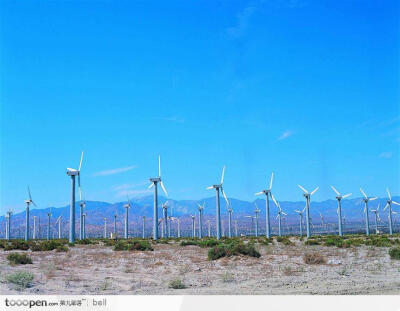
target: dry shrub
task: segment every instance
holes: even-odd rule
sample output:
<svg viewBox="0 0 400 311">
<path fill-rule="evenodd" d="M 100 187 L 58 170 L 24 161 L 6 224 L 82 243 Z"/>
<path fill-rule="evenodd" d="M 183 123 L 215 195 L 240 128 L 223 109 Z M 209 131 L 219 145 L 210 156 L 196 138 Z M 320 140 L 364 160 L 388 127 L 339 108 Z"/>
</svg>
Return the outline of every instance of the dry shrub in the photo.
<svg viewBox="0 0 400 311">
<path fill-rule="evenodd" d="M 325 264 L 326 262 L 326 258 L 321 254 L 317 252 L 312 252 L 314 253 L 306 253 L 303 257 L 304 263 L 309 264 Z"/>
</svg>

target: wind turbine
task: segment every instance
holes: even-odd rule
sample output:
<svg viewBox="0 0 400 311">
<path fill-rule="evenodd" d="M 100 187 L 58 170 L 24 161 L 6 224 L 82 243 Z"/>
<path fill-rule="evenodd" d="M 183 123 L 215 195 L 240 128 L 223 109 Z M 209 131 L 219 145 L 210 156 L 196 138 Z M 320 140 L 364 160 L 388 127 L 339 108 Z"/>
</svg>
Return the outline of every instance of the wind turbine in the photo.
<svg viewBox="0 0 400 311">
<path fill-rule="evenodd" d="M 47 236 L 47 240 L 50 240 L 51 228 L 51 218 L 52 214 L 51 211 L 51 207 L 48 214 L 47 212 L 48 220 Z"/>
<path fill-rule="evenodd" d="M 210 220 L 207 220 L 208 224 L 208 237 L 211 237 L 211 227 Z"/>
<path fill-rule="evenodd" d="M 168 223 L 168 201 L 166 201 L 166 202 L 162 204 L 163 216 L 163 231 L 165 234 L 167 238 L 169 238 Z"/>
<path fill-rule="evenodd" d="M 78 171 L 77 169 L 67 168 L 67 175 L 72 177 L 71 178 L 71 196 L 70 213 L 70 217 L 69 236 L 69 243 L 74 243 L 75 241 L 75 177 L 78 176 L 78 186 L 80 186 L 80 174 L 84 152 L 82 150 L 80 162 Z"/>
<path fill-rule="evenodd" d="M 128 213 L 130 206 L 131 208 L 131 203 L 129 199 L 129 196 L 127 196 L 127 203 L 123 206 L 126 210 L 125 215 L 125 225 L 124 238 L 127 239 L 128 239 Z"/>
<path fill-rule="evenodd" d="M 158 158 L 158 177 L 152 178 L 150 178 L 150 182 L 151 182 L 150 186 L 147 188 L 150 188 L 154 187 L 154 197 L 153 218 L 153 239 L 156 240 L 158 239 L 158 193 L 157 184 L 160 183 L 160 185 L 166 196 L 168 196 L 168 194 L 162 181 L 161 176 L 161 166 L 160 155 Z"/>
<path fill-rule="evenodd" d="M 180 224 L 180 218 L 177 218 L 177 237 L 180 238 L 181 237 Z"/>
<path fill-rule="evenodd" d="M 11 211 L 10 209 L 7 213 L 6 218 L 7 218 L 6 229 L 6 239 L 9 240 L 11 239 L 11 216 L 13 213 L 12 209 Z"/>
<path fill-rule="evenodd" d="M 321 221 L 321 233 L 325 232 L 324 231 L 324 220 L 323 216 L 321 212 L 319 212 Z"/>
<path fill-rule="evenodd" d="M 278 218 L 278 235 L 281 236 L 282 236 L 282 215 L 286 215 L 286 216 L 288 215 L 284 212 L 282 210 L 279 203 L 276 201 L 274 197 L 272 197 L 275 204 L 278 208 L 278 214 L 276 218 L 277 220 Z"/>
<path fill-rule="evenodd" d="M 352 193 L 347 194 L 342 196 L 337 189 L 335 189 L 332 185 L 331 187 L 336 194 L 337 195 L 336 198 L 338 201 L 338 205 L 337 212 L 338 216 L 339 232 L 339 236 L 343 236 L 343 230 L 342 215 L 341 204 L 341 200 L 348 197 L 352 195 Z"/>
<path fill-rule="evenodd" d="M 145 224 L 146 216 L 142 216 L 144 217 L 141 219 L 143 219 L 142 224 L 142 237 L 144 240 L 145 236 Z"/>
<path fill-rule="evenodd" d="M 78 178 L 79 183 L 78 188 L 79 192 L 80 204 L 79 202 L 80 208 L 80 233 L 79 237 L 81 241 L 84 237 L 83 230 L 84 225 L 83 222 L 83 210 L 84 210 L 86 206 L 86 202 L 84 198 L 82 201 L 82 193 L 79 179 Z"/>
<path fill-rule="evenodd" d="M 36 217 L 38 216 L 33 216 L 33 239 L 36 239 Z"/>
<path fill-rule="evenodd" d="M 226 195 L 223 188 L 223 184 L 225 171 L 225 167 L 224 165 L 222 172 L 222 174 L 220 184 L 217 184 L 206 188 L 207 190 L 214 189 L 216 190 L 216 238 L 219 239 L 221 238 L 221 224 L 220 205 L 220 190 L 224 197 L 227 204 L 228 205 L 230 204 L 229 203 Z"/>
<path fill-rule="evenodd" d="M 274 175 L 272 172 L 269 185 L 269 188 L 260 192 L 259 192 L 254 195 L 260 195 L 265 194 L 266 196 L 266 237 L 269 238 L 270 238 L 270 220 L 269 201 L 269 196 L 270 194 L 272 198 L 272 192 L 271 192 L 273 181 Z"/>
<path fill-rule="evenodd" d="M 86 208 L 82 216 L 83 220 L 83 239 L 86 239 L 86 215 L 87 217 Z"/>
<path fill-rule="evenodd" d="M 58 223 L 58 239 L 61 239 L 61 216 L 62 218 L 61 214 L 57 219 L 55 223 L 56 226 Z"/>
<path fill-rule="evenodd" d="M 232 205 L 229 205 L 228 210 L 228 237 L 231 238 L 232 238 L 232 216 L 233 210 L 231 206 Z"/>
<path fill-rule="evenodd" d="M 32 204 L 35 206 L 36 206 L 35 202 L 32 199 L 32 198 L 29 186 L 27 187 L 28 191 L 29 199 L 25 200 L 26 206 L 26 212 L 25 229 L 25 241 L 28 241 L 29 239 L 29 224 L 30 208 L 30 204 Z"/>
<path fill-rule="evenodd" d="M 113 229 L 114 233 L 113 231 L 114 239 L 118 238 L 117 237 L 117 215 L 118 217 L 117 213 L 117 209 L 115 207 L 114 214 L 114 227 Z"/>
<path fill-rule="evenodd" d="M 104 217 L 103 220 L 104 218 L 104 239 L 108 238 L 107 237 L 107 218 Z"/>
<path fill-rule="evenodd" d="M 368 197 L 365 192 L 364 192 L 362 188 L 360 188 L 361 193 L 363 194 L 364 198 L 363 200 L 365 205 L 364 209 L 365 217 L 366 235 L 369 235 L 369 219 L 368 206 L 368 202 L 377 199 L 377 197 Z"/>
<path fill-rule="evenodd" d="M 300 221 L 300 236 L 304 235 L 302 234 L 303 222 L 303 214 L 306 208 L 305 206 L 304 209 L 302 211 L 298 210 L 295 210 L 295 212 L 299 215 Z"/>
<path fill-rule="evenodd" d="M 318 187 L 316 188 L 310 193 L 303 187 L 300 185 L 298 185 L 301 190 L 303 191 L 303 195 L 306 199 L 306 225 L 307 237 L 308 239 L 311 235 L 310 226 L 310 210 L 309 212 L 310 202 L 311 196 L 320 188 Z"/>
<path fill-rule="evenodd" d="M 236 219 L 235 222 L 235 236 L 238 237 L 238 224 Z"/>
<path fill-rule="evenodd" d="M 258 230 L 259 232 L 258 225 L 259 213 L 260 211 L 257 206 L 256 201 L 255 204 L 255 212 L 254 210 L 255 214 L 255 236 L 258 237 Z"/>
<path fill-rule="evenodd" d="M 203 238 L 203 211 L 205 206 L 205 202 L 204 201 L 202 205 L 201 205 L 198 203 L 197 202 L 199 214 L 199 237 L 200 239 Z"/>
<path fill-rule="evenodd" d="M 393 233 L 393 229 L 392 212 L 393 214 L 392 207 L 392 203 L 396 205 L 400 205 L 400 203 L 396 202 L 392 200 L 392 197 L 390 193 L 388 188 L 387 187 L 388 199 L 386 205 L 384 209 L 385 211 L 388 207 L 389 209 L 388 221 L 389 223 L 389 234 L 392 235 Z"/>
<path fill-rule="evenodd" d="M 192 236 L 194 239 L 195 235 L 195 215 L 191 215 L 192 221 Z"/>
<path fill-rule="evenodd" d="M 379 211 L 380 205 L 378 202 L 378 206 L 375 210 L 371 210 L 371 213 L 372 211 L 375 215 L 374 214 L 375 218 L 374 216 L 375 220 L 375 233 L 378 234 L 378 220 L 380 220 L 379 213 L 378 215 Z"/>
</svg>

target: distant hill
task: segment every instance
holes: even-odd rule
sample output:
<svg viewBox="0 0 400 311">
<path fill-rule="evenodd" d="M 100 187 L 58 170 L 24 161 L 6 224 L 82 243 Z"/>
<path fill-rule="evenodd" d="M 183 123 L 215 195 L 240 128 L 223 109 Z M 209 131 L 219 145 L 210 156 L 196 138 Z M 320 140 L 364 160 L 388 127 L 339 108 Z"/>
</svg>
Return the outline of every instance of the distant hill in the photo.
<svg viewBox="0 0 400 311">
<path fill-rule="evenodd" d="M 112 203 L 96 201 L 86 201 L 87 220 L 87 224 L 98 225 L 103 224 L 103 218 L 106 217 L 111 224 L 114 213 L 117 213 L 119 222 L 123 222 L 123 216 L 126 210 L 123 206 L 126 202 L 120 202 Z M 206 218 L 215 214 L 216 210 L 215 205 L 215 197 L 211 197 L 200 200 L 180 200 L 168 199 L 169 205 L 169 215 L 172 211 L 173 216 L 188 216 L 197 213 L 197 203 L 201 203 L 205 202 L 204 214 Z M 337 218 L 336 210 L 337 206 L 337 200 L 327 200 L 320 202 L 311 202 L 311 216 L 314 223 L 320 223 L 320 213 L 322 213 L 325 222 L 336 222 Z M 130 221 L 137 222 L 144 216 L 151 218 L 153 214 L 153 195 L 132 199 L 132 206 L 129 212 Z M 260 209 L 260 221 L 263 222 L 265 218 L 265 199 L 258 199 L 251 202 L 230 198 L 233 208 L 235 218 L 239 218 L 245 215 L 252 215 L 256 204 Z M 342 200 L 342 209 L 347 221 L 362 222 L 364 214 L 363 215 L 364 204 L 361 198 Z M 69 219 L 69 205 L 61 207 L 54 207 L 42 209 L 31 209 L 31 217 L 37 216 L 44 220 L 51 208 L 53 221 L 61 215 L 64 221 Z M 282 208 L 288 215 L 286 218 L 288 223 L 294 223 L 298 222 L 298 215 L 293 211 L 303 209 L 306 201 L 289 202 L 291 201 L 279 201 Z M 387 199 L 382 198 L 375 201 L 370 202 L 370 209 L 375 208 L 379 202 L 381 206 L 381 211 L 380 216 L 382 220 L 386 221 L 388 213 L 382 211 Z M 25 218 L 25 212 L 20 212 L 12 216 L 13 223 L 23 223 Z M 274 221 L 277 214 L 277 208 L 270 199 L 271 218 Z M 227 218 L 227 210 L 225 200 L 221 199 L 221 209 L 222 217 Z M 159 217 L 161 217 L 161 204 L 167 201 L 165 197 L 159 195 Z M 76 208 L 76 214 L 78 218 L 80 208 L 77 201 Z M 0 222 L 3 223 L 5 219 L 3 214 L 0 218 Z M 399 207 L 393 206 L 393 210 L 400 211 Z M 395 197 L 394 200 L 400 200 L 400 197 Z"/>
</svg>

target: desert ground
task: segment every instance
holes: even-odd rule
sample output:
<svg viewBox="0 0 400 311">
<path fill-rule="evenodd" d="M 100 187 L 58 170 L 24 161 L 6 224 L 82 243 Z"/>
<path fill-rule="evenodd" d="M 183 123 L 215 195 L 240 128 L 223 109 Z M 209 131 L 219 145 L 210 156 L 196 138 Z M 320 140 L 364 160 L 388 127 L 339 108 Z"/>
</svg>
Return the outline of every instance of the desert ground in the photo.
<svg viewBox="0 0 400 311">
<path fill-rule="evenodd" d="M 182 246 L 176 240 L 166 244 L 153 244 L 154 251 L 114 251 L 112 246 L 106 246 L 101 244 L 70 247 L 68 252 L 44 251 L 40 252 L 24 251 L 12 251 L 27 254 L 32 258 L 33 264 L 21 265 L 11 265 L 6 258 L 9 251 L 0 250 L 0 294 L 136 294 L 140 295 L 163 294 L 195 295 L 212 294 L 234 295 L 243 294 L 321 294 L 400 294 L 400 260 L 392 260 L 388 253 L 389 247 L 362 246 L 345 248 L 332 247 L 317 245 L 304 245 L 303 241 L 291 238 L 293 245 L 284 245 L 275 241 L 273 245 L 256 244 L 256 248 L 261 254 L 260 259 L 241 255 L 221 258 L 211 261 L 207 259 L 208 248 L 203 248 L 194 245 Z M 20 270 L 34 273 L 34 280 L 29 288 L 17 289 L 6 282 L 4 276 Z M 324 257 L 326 263 L 314 264 L 306 264 L 303 255 L 317 253 Z M 180 289 L 170 288 L 173 280 L 180 280 L 186 288 Z"/>
</svg>

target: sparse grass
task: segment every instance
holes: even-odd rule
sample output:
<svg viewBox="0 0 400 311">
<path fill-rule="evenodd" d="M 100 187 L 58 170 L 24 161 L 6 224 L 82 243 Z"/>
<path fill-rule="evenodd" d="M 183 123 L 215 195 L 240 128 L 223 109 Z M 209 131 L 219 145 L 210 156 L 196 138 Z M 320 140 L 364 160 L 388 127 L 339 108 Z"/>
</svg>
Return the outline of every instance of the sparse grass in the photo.
<svg viewBox="0 0 400 311">
<path fill-rule="evenodd" d="M 321 254 L 317 252 L 312 252 L 314 253 L 306 253 L 303 257 L 303 259 L 304 263 L 309 264 L 315 265 L 320 264 L 325 264 L 326 262 L 326 258 Z"/>
<path fill-rule="evenodd" d="M 313 238 L 310 238 L 306 240 L 305 245 L 319 245 L 321 244 L 320 241 Z"/>
<path fill-rule="evenodd" d="M 14 286 L 17 290 L 21 290 L 32 286 L 32 282 L 34 278 L 34 276 L 31 272 L 21 271 L 17 271 L 17 272 L 10 274 L 8 274 L 5 278 L 6 281 Z"/>
<path fill-rule="evenodd" d="M 400 260 L 400 247 L 394 247 L 389 250 L 389 252 L 390 258 L 393 259 Z"/>
<path fill-rule="evenodd" d="M 222 282 L 225 283 L 229 283 L 234 281 L 234 277 L 232 273 L 228 271 L 225 271 L 222 275 Z"/>
<path fill-rule="evenodd" d="M 185 289 L 186 287 L 186 286 L 181 279 L 174 279 L 169 282 L 169 286 L 167 287 L 174 289 Z"/>
<path fill-rule="evenodd" d="M 7 260 L 8 260 L 10 264 L 14 264 L 16 265 L 21 264 L 23 265 L 28 264 L 32 264 L 32 259 L 27 254 L 11 253 L 7 255 Z"/>
</svg>

